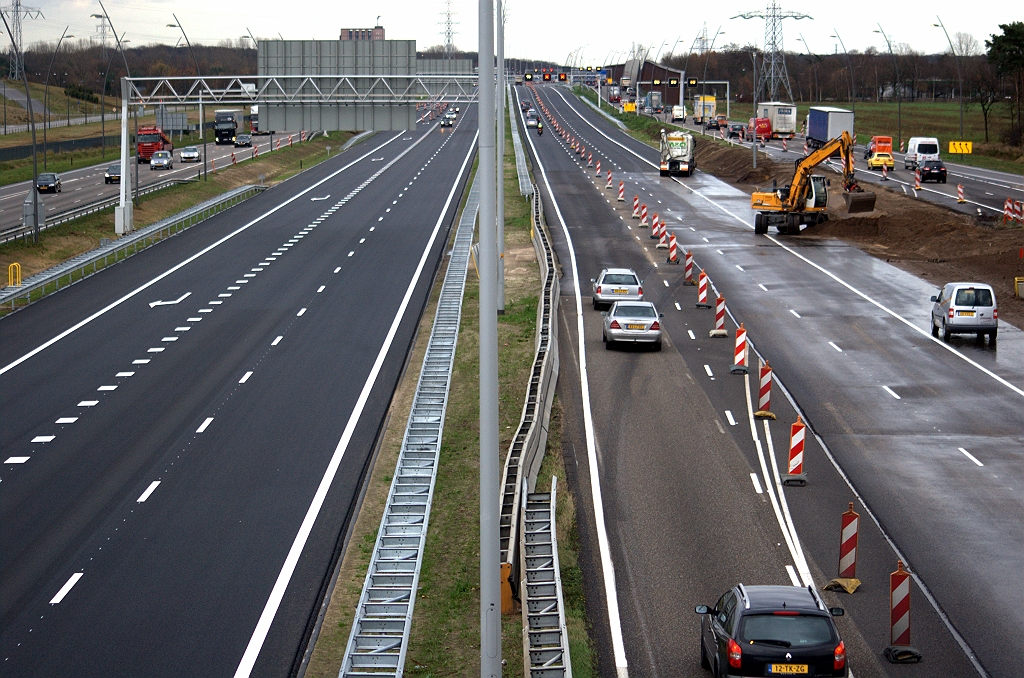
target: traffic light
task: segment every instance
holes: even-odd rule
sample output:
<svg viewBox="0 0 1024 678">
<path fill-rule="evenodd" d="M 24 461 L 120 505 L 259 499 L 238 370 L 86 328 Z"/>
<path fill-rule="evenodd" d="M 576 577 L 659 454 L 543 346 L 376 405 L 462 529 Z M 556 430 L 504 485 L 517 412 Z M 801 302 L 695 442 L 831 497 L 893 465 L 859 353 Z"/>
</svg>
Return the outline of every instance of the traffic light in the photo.
<svg viewBox="0 0 1024 678">
<path fill-rule="evenodd" d="M 652 85 L 655 86 L 659 86 L 663 83 L 662 82 L 659 78 L 654 78 L 652 81 Z"/>
<path fill-rule="evenodd" d="M 590 66 L 588 66 L 587 69 L 588 72 L 590 72 L 594 69 Z"/>
<path fill-rule="evenodd" d="M 567 80 L 567 75 L 564 73 L 559 73 L 558 76 L 558 80 L 561 82 L 566 82 Z"/>
<path fill-rule="evenodd" d="M 675 88 L 679 86 L 679 79 L 677 78 L 670 78 L 668 83 L 669 87 L 671 87 Z"/>
<path fill-rule="evenodd" d="M 551 79 L 551 74 L 546 72 L 543 75 L 543 81 L 549 82 Z"/>
<path fill-rule="evenodd" d="M 689 78 L 687 81 L 687 86 L 689 87 L 693 87 L 697 86 L 698 82 L 699 81 L 695 78 Z"/>
<path fill-rule="evenodd" d="M 524 77 L 524 80 L 528 82 L 533 81 L 534 76 L 533 73 L 526 73 Z"/>
</svg>

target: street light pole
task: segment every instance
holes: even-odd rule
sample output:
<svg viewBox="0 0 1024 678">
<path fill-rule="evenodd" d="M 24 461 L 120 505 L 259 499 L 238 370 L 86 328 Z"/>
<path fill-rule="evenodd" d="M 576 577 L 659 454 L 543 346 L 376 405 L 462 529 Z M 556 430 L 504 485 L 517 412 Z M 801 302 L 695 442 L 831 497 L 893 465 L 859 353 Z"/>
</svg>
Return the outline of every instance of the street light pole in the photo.
<svg viewBox="0 0 1024 678">
<path fill-rule="evenodd" d="M 963 104 L 963 99 L 964 95 L 962 74 L 960 60 L 948 33 L 945 28 L 941 18 L 937 15 L 938 24 L 933 24 L 933 26 L 941 28 L 946 36 L 950 46 L 958 72 L 959 88 L 959 129 L 960 139 L 962 140 L 964 136 L 963 121 L 963 115 L 964 111 Z"/>
<path fill-rule="evenodd" d="M 63 40 L 67 37 L 73 38 L 74 36 L 67 36 L 68 26 L 64 30 L 61 37 L 58 41 L 57 45 L 51 58 L 44 84 L 44 123 L 43 138 L 44 170 L 47 171 L 47 129 L 50 116 L 49 112 L 48 91 L 48 81 L 55 59 Z"/>
<path fill-rule="evenodd" d="M 39 193 L 37 188 L 38 176 L 38 168 L 36 148 L 36 130 L 32 102 L 32 97 L 27 78 L 27 72 L 23 67 L 22 76 L 26 94 L 26 104 L 28 112 L 29 126 L 31 130 L 33 154 L 33 181 L 28 193 L 31 197 L 33 216 L 33 242 L 37 244 L 39 236 L 39 228 L 40 210 Z M 19 63 L 24 63 L 19 46 L 15 43 L 4 12 L 0 12 L 6 31 L 12 42 L 12 48 Z"/>
<path fill-rule="evenodd" d="M 892 49 L 891 42 L 888 35 L 884 33 L 880 24 L 878 24 L 880 30 L 872 32 L 880 33 L 886 41 L 889 53 L 893 60 L 896 84 L 895 82 L 897 96 L 898 110 L 898 135 L 897 133 L 899 147 L 902 148 L 901 106 L 902 100 L 902 89 L 898 61 Z"/>
<path fill-rule="evenodd" d="M 812 69 L 814 77 L 815 89 L 817 93 L 817 101 L 820 102 L 820 89 L 818 83 L 816 64 L 814 61 L 814 55 L 812 54 L 806 41 L 802 34 L 799 34 L 799 41 L 803 42 L 808 53 L 808 55 L 812 65 Z M 815 96 L 812 94 L 811 100 L 815 101 Z"/>
<path fill-rule="evenodd" d="M 496 1 L 497 90 L 497 176 L 496 180 L 497 250 L 497 314 L 502 315 L 505 311 L 505 275 L 504 256 L 505 252 L 504 215 L 504 197 L 505 114 L 506 106 L 504 50 L 504 10 L 502 0 Z"/>
<path fill-rule="evenodd" d="M 207 181 L 207 152 L 205 132 L 204 126 L 205 122 L 204 107 L 202 99 L 202 86 L 200 82 L 199 95 L 200 121 L 199 127 L 203 145 L 203 173 L 204 181 Z M 197 74 L 197 78 L 202 78 L 198 62 L 186 33 L 174 13 L 171 13 L 175 20 L 175 24 L 167 24 L 167 27 L 178 28 L 182 33 L 194 62 Z"/>
<path fill-rule="evenodd" d="M 711 53 L 713 50 L 714 42 L 720 34 L 724 34 L 720 27 L 716 32 L 712 40 L 705 59 L 705 66 L 701 84 L 702 85 L 700 107 L 701 105 L 701 114 L 702 126 L 706 127 L 706 109 L 705 100 L 707 71 Z M 756 116 L 756 109 L 755 111 L 755 118 Z"/>
<path fill-rule="evenodd" d="M 851 108 L 855 114 L 855 102 L 856 98 L 854 74 L 849 55 L 841 38 L 837 30 L 833 29 L 833 35 L 829 36 L 836 38 L 839 42 L 844 51 L 847 62 L 851 85 L 850 88 L 851 104 Z"/>
</svg>

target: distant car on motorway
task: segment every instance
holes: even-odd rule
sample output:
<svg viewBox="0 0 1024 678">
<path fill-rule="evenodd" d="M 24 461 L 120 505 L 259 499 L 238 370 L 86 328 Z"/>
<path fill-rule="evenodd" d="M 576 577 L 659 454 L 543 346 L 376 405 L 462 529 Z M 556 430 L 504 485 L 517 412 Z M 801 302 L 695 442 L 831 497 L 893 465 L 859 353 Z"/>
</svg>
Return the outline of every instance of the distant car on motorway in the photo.
<svg viewBox="0 0 1024 678">
<path fill-rule="evenodd" d="M 656 352 L 662 349 L 662 332 L 659 319 L 664 315 L 658 313 L 653 303 L 644 301 L 619 301 L 612 304 L 610 310 L 602 313 L 604 319 L 602 339 L 609 350 L 617 343 L 650 344 Z"/>
<path fill-rule="evenodd" d="M 153 153 L 150 162 L 150 170 L 163 169 L 173 169 L 173 157 L 171 152 L 167 151 L 157 151 Z"/>
<path fill-rule="evenodd" d="M 746 586 L 739 584 L 724 594 L 714 606 L 698 605 L 694 610 L 702 616 L 699 644 L 701 666 L 717 677 L 798 675 L 844 677 L 849 676 L 845 645 L 832 618 L 846 614 L 842 608 L 827 608 L 819 595 L 811 587 L 781 586 Z"/>
<path fill-rule="evenodd" d="M 681 105 L 672 106 L 671 122 L 682 121 L 685 123 L 686 115 L 686 111 L 685 106 Z"/>
<path fill-rule="evenodd" d="M 739 123 L 735 123 L 730 125 L 729 124 L 727 136 L 730 138 L 735 138 L 744 139 L 746 132 L 746 125 Z"/>
<path fill-rule="evenodd" d="M 120 183 L 121 175 L 121 163 L 115 163 L 108 167 L 104 175 L 105 184 Z"/>
<path fill-rule="evenodd" d="M 252 147 L 252 140 L 251 135 L 247 134 L 240 134 L 235 137 L 234 146 L 237 147 Z"/>
<path fill-rule="evenodd" d="M 52 173 L 42 173 L 37 176 L 36 187 L 39 193 L 47 192 L 60 193 L 62 190 L 62 183 L 59 175 Z"/>
<path fill-rule="evenodd" d="M 869 170 L 880 170 L 884 166 L 889 170 L 895 171 L 895 161 L 892 155 L 888 153 L 873 153 L 868 159 L 866 164 Z"/>
<path fill-rule="evenodd" d="M 453 121 L 457 119 L 458 114 L 453 110 L 449 110 L 444 114 L 444 118 L 446 118 L 451 121 Z"/>
<path fill-rule="evenodd" d="M 947 283 L 932 297 L 931 328 L 932 336 L 938 337 L 941 330 L 943 340 L 948 341 L 953 334 L 975 334 L 980 341 L 987 333 L 990 343 L 996 342 L 998 327 L 998 310 L 994 291 L 991 286 L 983 283 L 963 282 Z"/>
<path fill-rule="evenodd" d="M 531 113 L 528 113 L 526 117 L 526 128 L 536 128 L 538 125 L 539 119 L 535 112 L 531 111 Z"/>
<path fill-rule="evenodd" d="M 704 130 L 720 130 L 720 124 L 717 119 L 708 119 L 704 125 Z"/>
<path fill-rule="evenodd" d="M 947 170 L 944 164 L 941 160 L 928 160 L 923 163 L 920 168 L 922 182 L 930 181 L 934 181 L 943 183 L 947 183 Z"/>
<path fill-rule="evenodd" d="M 639 301 L 643 299 L 642 281 L 632 269 L 620 268 L 609 268 L 601 271 L 598 278 L 591 280 L 593 287 L 593 307 L 598 310 L 601 306 L 609 306 L 615 302 L 624 300 Z"/>
<path fill-rule="evenodd" d="M 452 127 L 454 123 L 453 119 L 446 116 L 443 116 L 440 121 L 440 127 Z"/>
<path fill-rule="evenodd" d="M 181 150 L 179 156 L 181 162 L 200 162 L 200 153 L 197 147 L 193 146 L 189 146 Z"/>
</svg>

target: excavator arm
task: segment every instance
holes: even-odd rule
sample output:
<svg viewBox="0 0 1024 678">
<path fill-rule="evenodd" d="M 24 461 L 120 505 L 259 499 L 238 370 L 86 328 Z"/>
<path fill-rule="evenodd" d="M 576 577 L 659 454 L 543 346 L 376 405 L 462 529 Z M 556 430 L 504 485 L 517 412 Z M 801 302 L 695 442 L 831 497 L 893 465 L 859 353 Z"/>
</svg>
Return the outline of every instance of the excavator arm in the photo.
<svg viewBox="0 0 1024 678">
<path fill-rule="evenodd" d="M 827 143 L 814 151 L 797 163 L 793 179 L 790 186 L 788 195 L 783 198 L 781 203 L 783 211 L 792 211 L 798 208 L 806 199 L 810 184 L 810 178 L 812 169 L 830 158 L 837 150 L 840 154 L 843 167 L 843 174 L 842 185 L 846 192 L 862 192 L 855 179 L 853 141 L 849 134 L 845 130 L 841 136 L 831 140 Z"/>
</svg>

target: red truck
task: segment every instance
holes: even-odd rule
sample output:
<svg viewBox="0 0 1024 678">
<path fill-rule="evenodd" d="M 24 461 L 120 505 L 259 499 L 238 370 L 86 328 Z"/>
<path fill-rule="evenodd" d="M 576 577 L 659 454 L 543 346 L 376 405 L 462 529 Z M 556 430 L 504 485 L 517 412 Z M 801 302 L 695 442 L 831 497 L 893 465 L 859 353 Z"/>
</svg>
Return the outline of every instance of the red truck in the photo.
<svg viewBox="0 0 1024 678">
<path fill-rule="evenodd" d="M 160 128 L 153 126 L 139 128 L 137 139 L 137 162 L 141 163 L 150 161 L 154 153 L 158 151 L 164 151 L 173 152 L 173 145 L 169 138 Z"/>
<path fill-rule="evenodd" d="M 772 138 L 772 129 L 770 119 L 766 117 L 762 118 L 750 118 L 748 122 L 747 131 L 747 137 L 754 140 L 763 139 L 768 139 Z"/>
</svg>

